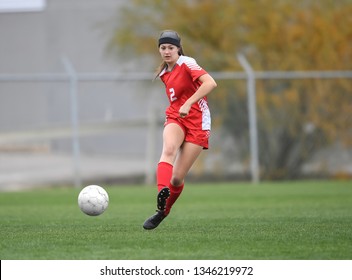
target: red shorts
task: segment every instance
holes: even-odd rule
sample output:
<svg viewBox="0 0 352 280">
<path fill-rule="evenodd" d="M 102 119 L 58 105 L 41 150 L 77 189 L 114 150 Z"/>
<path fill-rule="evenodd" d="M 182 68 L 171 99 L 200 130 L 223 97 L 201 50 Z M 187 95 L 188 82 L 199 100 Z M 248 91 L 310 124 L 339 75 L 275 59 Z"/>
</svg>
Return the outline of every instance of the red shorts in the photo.
<svg viewBox="0 0 352 280">
<path fill-rule="evenodd" d="M 208 149 L 209 147 L 210 130 L 193 129 L 189 129 L 184 125 L 177 119 L 167 117 L 165 123 L 164 122 L 164 127 L 169 124 L 172 123 L 179 125 L 184 132 L 185 136 L 185 142 L 189 142 L 203 147 L 203 149 Z"/>
</svg>

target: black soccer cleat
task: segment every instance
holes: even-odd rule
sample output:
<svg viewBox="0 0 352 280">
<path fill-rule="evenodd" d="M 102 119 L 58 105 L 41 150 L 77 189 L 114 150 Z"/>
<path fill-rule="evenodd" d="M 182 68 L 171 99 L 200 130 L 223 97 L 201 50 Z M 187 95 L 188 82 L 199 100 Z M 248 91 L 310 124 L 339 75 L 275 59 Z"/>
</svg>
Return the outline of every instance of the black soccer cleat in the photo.
<svg viewBox="0 0 352 280">
<path fill-rule="evenodd" d="M 143 225 L 143 228 L 147 230 L 151 230 L 156 228 L 163 220 L 166 216 L 164 213 L 164 211 L 161 211 L 157 210 L 155 214 L 146 220 Z"/>
<path fill-rule="evenodd" d="M 150 230 L 155 228 L 161 223 L 163 219 L 167 216 L 164 211 L 166 206 L 167 199 L 169 198 L 170 194 L 170 189 L 167 187 L 163 187 L 165 188 L 161 189 L 157 196 L 157 206 L 158 210 L 156 211 L 157 213 L 152 216 L 145 221 L 143 225 L 143 229 Z"/>
<path fill-rule="evenodd" d="M 167 187 L 163 187 L 165 188 L 161 189 L 157 196 L 157 207 L 159 211 L 163 211 L 165 210 L 166 202 L 170 195 L 170 189 Z"/>
</svg>

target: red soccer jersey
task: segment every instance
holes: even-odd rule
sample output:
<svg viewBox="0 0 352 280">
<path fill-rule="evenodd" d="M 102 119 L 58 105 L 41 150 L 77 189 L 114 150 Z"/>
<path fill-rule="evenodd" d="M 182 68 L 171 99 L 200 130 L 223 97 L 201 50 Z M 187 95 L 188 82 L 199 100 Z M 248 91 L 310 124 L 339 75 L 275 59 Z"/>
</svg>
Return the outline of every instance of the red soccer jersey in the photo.
<svg viewBox="0 0 352 280">
<path fill-rule="evenodd" d="M 159 75 L 166 87 L 166 91 L 170 104 L 166 111 L 166 116 L 172 118 L 179 119 L 187 128 L 192 129 L 210 130 L 211 122 L 210 113 L 206 97 L 204 97 L 196 103 L 193 104 L 188 114 L 184 119 L 180 118 L 179 111 L 180 107 L 185 103 L 185 101 L 195 93 L 201 84 L 201 82 L 197 79 L 208 72 L 201 68 L 193 58 L 185 56 L 180 56 L 175 65 L 172 71 L 168 72 L 165 68 Z"/>
</svg>

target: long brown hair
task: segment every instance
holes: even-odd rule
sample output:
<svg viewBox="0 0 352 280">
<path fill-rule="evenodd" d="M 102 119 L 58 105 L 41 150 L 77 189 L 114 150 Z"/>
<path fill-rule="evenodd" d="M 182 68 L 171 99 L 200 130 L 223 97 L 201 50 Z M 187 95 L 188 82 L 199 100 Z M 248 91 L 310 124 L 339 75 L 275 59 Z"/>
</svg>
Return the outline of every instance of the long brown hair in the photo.
<svg viewBox="0 0 352 280">
<path fill-rule="evenodd" d="M 167 67 L 167 63 L 163 61 L 156 69 L 155 74 L 154 80 L 158 77 L 163 70 L 164 69 Z M 174 33 L 179 40 L 180 42 L 181 40 L 181 39 L 179 35 L 176 31 L 170 30 L 165 30 L 161 32 L 160 37 L 162 37 L 163 33 L 166 32 L 170 32 Z M 181 55 L 185 55 L 183 49 L 182 44 L 179 44 L 181 45 L 177 48 L 179 49 L 178 53 L 181 57 Z M 160 48 L 160 45 L 159 46 Z"/>
</svg>

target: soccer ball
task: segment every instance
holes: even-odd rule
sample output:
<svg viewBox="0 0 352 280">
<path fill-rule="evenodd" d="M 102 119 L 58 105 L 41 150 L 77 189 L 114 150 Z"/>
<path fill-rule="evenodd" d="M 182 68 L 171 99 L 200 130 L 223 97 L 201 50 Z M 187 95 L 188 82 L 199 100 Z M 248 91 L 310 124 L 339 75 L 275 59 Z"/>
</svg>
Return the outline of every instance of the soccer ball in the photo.
<svg viewBox="0 0 352 280">
<path fill-rule="evenodd" d="M 101 214 L 107 209 L 109 201 L 108 193 L 101 187 L 97 185 L 89 185 L 82 189 L 78 197 L 78 205 L 82 212 L 90 216 L 97 216 Z"/>
</svg>

